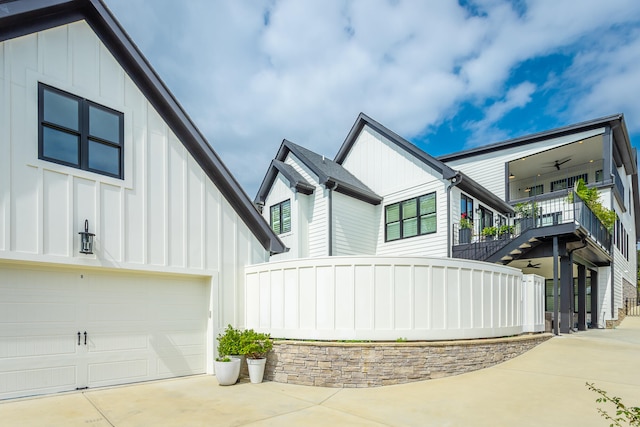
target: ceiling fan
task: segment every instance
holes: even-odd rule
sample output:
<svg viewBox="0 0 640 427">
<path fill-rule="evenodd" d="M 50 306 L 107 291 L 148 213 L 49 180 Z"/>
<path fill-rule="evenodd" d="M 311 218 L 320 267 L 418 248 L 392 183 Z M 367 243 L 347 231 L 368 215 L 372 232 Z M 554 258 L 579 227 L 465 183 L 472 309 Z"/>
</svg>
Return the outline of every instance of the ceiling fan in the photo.
<svg viewBox="0 0 640 427">
<path fill-rule="evenodd" d="M 524 267 L 522 268 L 540 268 L 541 264 L 541 263 L 534 264 L 529 260 L 527 265 Z"/>
<path fill-rule="evenodd" d="M 570 157 L 566 157 L 562 159 L 558 159 L 552 162 L 549 162 L 547 167 L 554 167 L 558 170 L 560 170 L 560 166 L 570 161 L 571 159 Z"/>
</svg>

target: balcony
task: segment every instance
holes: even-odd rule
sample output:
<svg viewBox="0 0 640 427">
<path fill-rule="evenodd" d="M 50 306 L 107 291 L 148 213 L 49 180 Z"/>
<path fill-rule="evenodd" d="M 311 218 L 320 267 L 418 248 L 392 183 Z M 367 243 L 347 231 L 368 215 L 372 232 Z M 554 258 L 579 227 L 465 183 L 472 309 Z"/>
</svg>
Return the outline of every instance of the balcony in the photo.
<svg viewBox="0 0 640 427">
<path fill-rule="evenodd" d="M 560 197 L 556 194 L 537 196 L 526 201 L 515 204 L 516 211 L 520 211 L 520 215 L 507 219 L 512 227 L 512 233 L 494 237 L 482 235 L 482 231 L 477 224 L 467 231 L 461 230 L 459 224 L 454 224 L 453 231 L 453 256 L 459 258 L 482 260 L 492 260 L 500 251 L 522 235 L 547 237 L 555 235 L 572 235 L 578 238 L 588 239 L 592 248 L 599 248 L 606 256 L 610 256 L 611 246 L 611 234 L 602 223 L 574 192 L 570 198 L 566 195 Z M 465 235 L 470 234 L 470 239 Z"/>
</svg>

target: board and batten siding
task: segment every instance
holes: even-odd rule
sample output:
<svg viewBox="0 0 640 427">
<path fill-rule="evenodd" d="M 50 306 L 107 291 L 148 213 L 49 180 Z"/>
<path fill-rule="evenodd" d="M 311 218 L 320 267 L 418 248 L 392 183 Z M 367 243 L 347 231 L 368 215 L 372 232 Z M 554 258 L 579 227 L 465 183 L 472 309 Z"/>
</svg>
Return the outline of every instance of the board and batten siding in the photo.
<svg viewBox="0 0 640 427">
<path fill-rule="evenodd" d="M 380 205 L 375 206 L 334 191 L 332 196 L 333 244 L 333 251 L 332 255 L 338 256 L 347 255 L 375 255 L 380 214 L 381 209 Z"/>
<path fill-rule="evenodd" d="M 239 324 L 244 319 L 243 290 L 244 265 L 267 261 L 268 254 L 224 197 L 84 20 L 0 43 L 0 151 L 6 155 L 0 156 L 0 259 L 18 262 L 43 262 L 62 265 L 207 276 L 213 283 L 219 283 L 219 295 L 213 296 L 219 322 Z M 124 113 L 124 179 L 120 180 L 38 159 L 38 81 Z M 85 218 L 89 223 L 89 231 L 95 233 L 94 255 L 80 255 L 78 231 L 83 230 Z"/>
<path fill-rule="evenodd" d="M 463 172 L 491 192 L 506 201 L 505 176 L 505 164 L 511 161 L 574 142 L 589 138 L 604 133 L 604 128 L 592 130 L 537 142 L 492 152 L 484 153 L 460 159 L 444 162 L 450 167 Z"/>
<path fill-rule="evenodd" d="M 432 181 L 441 174 L 413 156 L 366 125 L 360 133 L 341 165 L 377 194 L 384 197 L 388 195 Z"/>
<path fill-rule="evenodd" d="M 327 196 L 325 188 L 319 184 L 319 177 L 314 173 L 293 154 L 289 153 L 284 162 L 292 166 L 310 184 L 315 186 L 314 193 L 306 197 L 306 212 L 301 212 L 301 216 L 304 216 L 307 220 L 307 239 L 308 257 L 328 256 L 328 231 Z"/>
<path fill-rule="evenodd" d="M 384 198 L 378 210 L 377 237 L 376 255 L 447 256 L 447 202 L 446 187 L 449 183 L 441 178 L 441 174 L 413 156 L 369 127 L 365 126 L 342 164 L 350 172 L 376 193 Z M 437 220 L 437 233 L 413 237 L 385 243 L 384 206 L 427 194 L 436 192 Z"/>
</svg>

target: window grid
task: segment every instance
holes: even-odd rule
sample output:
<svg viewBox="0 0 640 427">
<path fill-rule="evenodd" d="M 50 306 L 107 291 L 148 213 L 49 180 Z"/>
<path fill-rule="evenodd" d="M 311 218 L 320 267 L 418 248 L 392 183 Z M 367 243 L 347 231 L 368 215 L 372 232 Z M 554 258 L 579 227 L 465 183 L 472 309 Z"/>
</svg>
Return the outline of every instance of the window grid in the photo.
<svg viewBox="0 0 640 427">
<path fill-rule="evenodd" d="M 432 193 L 406 200 L 385 206 L 385 241 L 388 242 L 433 233 L 437 232 L 436 202 L 436 193 Z"/>
<path fill-rule="evenodd" d="M 291 231 L 291 210 L 290 199 L 271 206 L 270 209 L 270 224 L 273 231 L 277 234 L 281 234 L 286 233 Z"/>
<path fill-rule="evenodd" d="M 117 178 L 123 179 L 124 159 L 124 114 L 67 92 L 39 83 L 39 103 L 38 107 L 39 125 L 38 158 L 44 160 Z"/>
</svg>

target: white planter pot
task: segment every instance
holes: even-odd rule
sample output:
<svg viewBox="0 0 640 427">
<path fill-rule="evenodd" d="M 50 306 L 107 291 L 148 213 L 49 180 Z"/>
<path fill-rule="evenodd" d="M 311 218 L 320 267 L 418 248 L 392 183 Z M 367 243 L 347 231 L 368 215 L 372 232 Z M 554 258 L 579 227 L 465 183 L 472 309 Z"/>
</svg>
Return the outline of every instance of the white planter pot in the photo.
<svg viewBox="0 0 640 427">
<path fill-rule="evenodd" d="M 266 361 L 266 358 L 255 359 L 247 358 L 247 363 L 249 372 L 250 382 L 255 384 L 256 383 L 261 383 L 263 379 Z"/>
<path fill-rule="evenodd" d="M 240 371 L 240 364 L 241 360 L 238 358 L 230 357 L 231 361 L 227 362 L 215 361 L 214 364 L 215 370 L 215 374 L 219 384 L 223 386 L 228 385 L 232 385 L 236 383 L 238 379 Z"/>
</svg>

